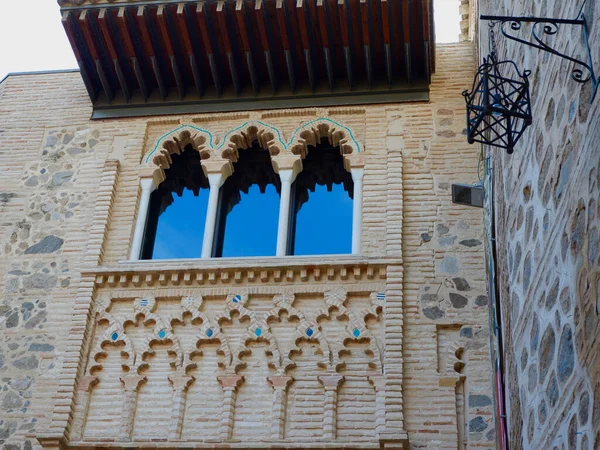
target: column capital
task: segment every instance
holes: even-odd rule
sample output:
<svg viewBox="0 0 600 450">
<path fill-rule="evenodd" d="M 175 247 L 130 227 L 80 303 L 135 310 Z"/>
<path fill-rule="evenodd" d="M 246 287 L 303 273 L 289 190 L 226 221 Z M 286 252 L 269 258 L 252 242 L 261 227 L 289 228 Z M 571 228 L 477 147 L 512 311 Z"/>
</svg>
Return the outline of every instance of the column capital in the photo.
<svg viewBox="0 0 600 450">
<path fill-rule="evenodd" d="M 181 389 L 185 392 L 189 386 L 195 379 L 193 376 L 185 376 L 178 375 L 174 376 L 169 376 L 168 378 L 171 383 L 174 390 L 178 390 Z"/>
<path fill-rule="evenodd" d="M 210 179 L 212 175 L 217 174 L 221 174 L 223 181 L 229 177 L 233 172 L 233 165 L 231 161 L 222 159 L 220 160 L 205 160 L 201 161 L 202 168 L 206 176 Z"/>
<path fill-rule="evenodd" d="M 218 376 L 217 378 L 223 389 L 223 390 L 236 391 L 238 387 L 242 384 L 244 380 L 244 376 Z"/>
<path fill-rule="evenodd" d="M 273 157 L 272 161 L 275 171 L 281 175 L 281 171 L 290 170 L 293 172 L 294 179 L 297 174 L 301 172 L 303 167 L 302 159 L 299 155 L 287 154 L 280 154 L 280 155 Z"/>
<path fill-rule="evenodd" d="M 123 384 L 125 391 L 137 391 L 137 389 L 141 383 L 146 381 L 146 377 L 134 374 L 127 374 L 120 378 Z"/>
<path fill-rule="evenodd" d="M 330 375 L 326 376 L 319 376 L 318 379 L 322 385 L 326 390 L 337 390 L 340 384 L 345 378 L 344 376 L 340 375 Z"/>
<path fill-rule="evenodd" d="M 285 391 L 291 383 L 293 381 L 293 377 L 287 376 L 271 376 L 273 377 L 268 377 L 267 379 L 273 388 L 277 390 L 280 389 Z"/>
</svg>

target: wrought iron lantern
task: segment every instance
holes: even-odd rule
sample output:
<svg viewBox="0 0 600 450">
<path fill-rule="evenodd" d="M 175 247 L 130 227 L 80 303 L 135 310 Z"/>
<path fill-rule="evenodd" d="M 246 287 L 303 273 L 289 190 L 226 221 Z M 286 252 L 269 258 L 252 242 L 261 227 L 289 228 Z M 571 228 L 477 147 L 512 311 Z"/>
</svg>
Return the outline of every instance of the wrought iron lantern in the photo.
<svg viewBox="0 0 600 450">
<path fill-rule="evenodd" d="M 513 61 L 507 61 L 497 62 L 493 52 L 483 62 L 477 71 L 472 91 L 463 91 L 467 107 L 467 138 L 469 143 L 479 142 L 491 146 L 505 148 L 509 154 L 513 153 L 514 146 L 520 138 L 525 130 L 532 122 L 528 76 L 530 71 L 520 73 Z M 502 73 L 514 75 L 514 79 L 509 78 Z"/>
</svg>

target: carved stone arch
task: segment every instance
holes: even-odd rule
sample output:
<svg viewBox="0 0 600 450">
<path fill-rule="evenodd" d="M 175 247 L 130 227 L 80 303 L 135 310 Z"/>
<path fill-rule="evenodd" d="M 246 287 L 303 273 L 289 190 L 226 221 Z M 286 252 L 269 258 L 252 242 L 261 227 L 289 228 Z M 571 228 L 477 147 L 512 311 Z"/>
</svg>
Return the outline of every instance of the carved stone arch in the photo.
<svg viewBox="0 0 600 450">
<path fill-rule="evenodd" d="M 121 356 L 125 358 L 121 365 L 124 372 L 128 372 L 134 368 L 136 363 L 136 354 L 132 342 L 125 332 L 122 326 L 113 321 L 105 331 L 95 347 L 91 353 L 90 364 L 88 365 L 87 374 L 92 375 L 95 370 L 103 368 L 102 364 L 97 360 L 101 357 L 106 357 L 107 353 L 104 346 L 111 345 L 115 346 L 124 345 L 120 352 Z"/>
<path fill-rule="evenodd" d="M 160 137 L 151 151 L 144 155 L 142 159 L 142 167 L 153 169 L 153 176 L 158 171 L 160 175 L 154 177 L 157 185 L 164 179 L 164 170 L 169 168 L 172 162 L 171 154 L 181 154 L 189 144 L 199 153 L 201 160 L 206 160 L 210 158 L 213 151 L 214 139 L 210 131 L 191 125 L 182 125 Z"/>
<path fill-rule="evenodd" d="M 204 343 L 219 342 L 219 347 L 216 354 L 223 356 L 223 360 L 218 363 L 219 367 L 227 374 L 232 374 L 232 369 L 233 357 L 227 338 L 218 325 L 207 319 L 202 325 L 199 332 L 193 340 L 194 344 L 190 351 L 185 354 L 184 361 L 184 372 L 186 373 L 198 365 L 191 359 L 197 354 L 203 354 L 199 347 Z"/>
<path fill-rule="evenodd" d="M 224 137 L 219 146 L 219 152 L 221 157 L 229 160 L 232 162 L 236 162 L 238 158 L 238 151 L 244 149 L 251 147 L 255 141 L 263 148 L 269 151 L 271 157 L 276 156 L 286 150 L 287 146 L 284 141 L 282 132 L 278 128 L 260 121 L 248 121 L 229 131 Z"/>
<path fill-rule="evenodd" d="M 174 356 L 173 360 L 169 362 L 172 368 L 181 368 L 183 364 L 183 356 L 179 339 L 171 331 L 171 330 L 162 323 L 157 322 L 152 333 L 147 335 L 144 341 L 143 349 L 140 352 L 140 356 L 139 361 L 136 362 L 136 372 L 138 373 L 148 365 L 144 360 L 145 356 L 156 354 L 152 346 L 157 343 L 164 344 L 171 343 L 171 348 L 167 351 L 169 355 Z"/>
<path fill-rule="evenodd" d="M 242 360 L 243 357 L 248 356 L 252 353 L 248 346 L 249 342 L 265 342 L 269 345 L 265 349 L 265 353 L 269 359 L 268 366 L 276 372 L 276 375 L 284 375 L 281 355 L 275 338 L 271 333 L 266 323 L 262 321 L 254 321 L 248 329 L 246 334 L 242 336 L 238 352 L 235 356 L 234 369 L 236 373 L 241 369 L 245 367 L 245 363 Z"/>
<path fill-rule="evenodd" d="M 319 118 L 305 123 L 294 131 L 289 142 L 289 148 L 293 154 L 300 155 L 303 159 L 306 155 L 308 150 L 308 146 L 315 146 L 321 143 L 324 138 L 329 144 L 335 147 L 339 147 L 341 153 L 344 158 L 344 163 L 346 170 L 350 170 L 351 162 L 350 155 L 361 153 L 361 146 L 350 127 L 328 118 Z"/>
<path fill-rule="evenodd" d="M 324 369 L 328 372 L 334 372 L 334 364 L 331 349 L 325 336 L 316 322 L 311 322 L 306 319 L 302 318 L 295 332 L 293 342 L 293 346 L 285 357 L 282 363 L 286 372 L 296 366 L 291 356 L 303 353 L 299 346 L 302 341 L 317 343 L 322 356 L 321 360 L 317 363 L 318 367 Z"/>
<path fill-rule="evenodd" d="M 369 352 L 373 362 L 369 364 L 370 368 L 376 370 L 377 374 L 383 374 L 382 356 L 380 350 L 374 337 L 363 321 L 359 321 L 351 314 L 348 325 L 346 328 L 346 334 L 343 341 L 343 348 L 338 352 L 340 357 L 345 350 L 346 352 L 346 347 L 349 342 L 362 342 L 366 341 L 368 344 L 368 350 L 365 350 L 365 353 Z"/>
</svg>

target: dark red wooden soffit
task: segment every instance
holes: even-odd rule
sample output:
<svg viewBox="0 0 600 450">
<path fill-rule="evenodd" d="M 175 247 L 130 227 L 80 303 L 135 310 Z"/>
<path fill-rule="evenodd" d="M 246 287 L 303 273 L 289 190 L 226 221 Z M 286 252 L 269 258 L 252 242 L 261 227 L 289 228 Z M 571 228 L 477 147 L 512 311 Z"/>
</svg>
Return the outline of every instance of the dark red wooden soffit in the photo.
<svg viewBox="0 0 600 450">
<path fill-rule="evenodd" d="M 397 93 L 427 92 L 431 74 L 434 69 L 434 47 L 431 0 L 208 0 L 197 2 L 135 2 L 73 6 L 62 6 L 62 21 L 80 67 L 82 77 L 94 106 L 101 109 L 161 105 L 213 105 L 212 110 L 235 109 L 218 105 L 246 102 L 237 109 L 258 108 L 276 100 L 290 107 L 297 106 L 294 99 L 303 99 L 297 105 L 320 104 L 352 103 L 355 96 L 359 103 L 392 101 Z"/>
</svg>

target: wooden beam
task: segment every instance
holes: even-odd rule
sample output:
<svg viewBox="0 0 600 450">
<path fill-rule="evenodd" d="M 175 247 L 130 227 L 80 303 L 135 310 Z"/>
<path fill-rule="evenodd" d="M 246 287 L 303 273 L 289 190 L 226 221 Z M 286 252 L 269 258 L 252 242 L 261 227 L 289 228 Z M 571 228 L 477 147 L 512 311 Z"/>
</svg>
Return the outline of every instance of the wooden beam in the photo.
<svg viewBox="0 0 600 450">
<path fill-rule="evenodd" d="M 365 62 L 365 70 L 369 86 L 371 86 L 373 81 L 373 73 L 371 49 L 371 27 L 372 29 L 371 21 L 370 0 L 360 0 L 361 21 L 362 33 L 363 47 Z"/>
<path fill-rule="evenodd" d="M 391 6 L 391 1 L 385 0 L 381 0 L 380 6 L 381 6 L 382 27 L 384 52 L 386 71 L 386 75 L 388 86 L 391 86 L 393 82 L 393 59 L 394 51 L 392 38 L 393 34 L 392 26 L 389 17 Z"/>
<path fill-rule="evenodd" d="M 113 40 L 113 34 L 109 23 L 110 12 L 105 8 L 99 9 L 98 18 L 99 26 L 102 36 L 104 39 L 109 55 L 112 60 L 122 93 L 127 102 L 131 97 L 131 92 L 120 62 L 120 58 L 114 41 Z"/>
<path fill-rule="evenodd" d="M 276 48 L 274 42 L 271 29 L 267 17 L 268 12 L 266 6 L 263 6 L 264 2 L 263 0 L 256 0 L 255 9 L 254 9 L 259 31 L 261 44 L 265 58 L 269 79 L 274 95 L 277 91 L 278 84 L 273 57 L 273 52 L 270 50 Z"/>
<path fill-rule="evenodd" d="M 179 40 L 182 44 L 186 55 L 189 61 L 189 65 L 197 92 L 200 97 L 202 97 L 203 91 L 203 86 L 202 79 L 199 68 L 199 59 L 197 59 L 195 50 L 191 42 L 193 38 L 191 29 L 188 25 L 188 17 L 186 5 L 185 3 L 178 3 L 176 12 L 177 24 L 175 27 Z"/>
<path fill-rule="evenodd" d="M 276 0 L 276 7 L 279 30 L 281 35 L 289 81 L 292 92 L 294 92 L 296 88 L 296 77 L 293 59 L 293 48 L 288 35 L 287 10 L 284 0 Z"/>
<path fill-rule="evenodd" d="M 186 90 L 181 70 L 178 63 L 169 31 L 170 27 L 168 21 L 168 6 L 160 4 L 156 11 L 156 15 L 158 22 L 158 27 L 160 34 L 162 43 L 163 43 L 169 59 L 171 68 L 179 95 L 181 100 L 185 95 Z"/>
<path fill-rule="evenodd" d="M 96 100 L 98 93 L 95 87 L 86 65 L 82 51 L 81 52 L 79 42 L 81 38 L 76 34 L 78 34 L 73 25 L 75 21 L 73 12 L 65 11 L 62 15 L 62 23 L 80 69 L 80 73 L 84 82 L 84 84 L 92 102 Z"/>
<path fill-rule="evenodd" d="M 402 5 L 403 38 L 404 48 L 405 68 L 406 78 L 408 83 L 412 83 L 412 70 L 411 65 L 412 61 L 411 40 L 411 20 L 412 0 L 403 0 Z"/>
<path fill-rule="evenodd" d="M 304 54 L 304 58 L 310 87 L 314 90 L 315 88 L 315 75 L 311 49 L 311 40 L 309 37 L 309 32 L 313 33 L 318 27 L 313 28 L 311 25 L 308 13 L 306 9 L 308 7 L 303 0 L 297 0 L 296 5 L 296 13 L 298 17 L 300 35 Z"/>
<path fill-rule="evenodd" d="M 214 23 L 211 19 L 209 6 L 202 2 L 198 2 L 196 8 L 196 14 L 203 41 L 207 51 L 207 57 L 213 80 L 216 89 L 219 96 L 222 94 L 222 85 L 219 72 L 218 57 L 218 45 L 213 41 L 215 36 L 213 24 Z"/>
<path fill-rule="evenodd" d="M 346 0 L 338 0 L 338 15 L 341 33 L 342 33 L 342 39 L 346 73 L 349 86 L 353 87 L 353 69 L 351 49 L 350 50 L 351 40 L 349 32 L 348 12 L 348 8 L 346 4 Z"/>
<path fill-rule="evenodd" d="M 254 94 L 257 95 L 260 89 L 260 85 L 255 66 L 251 39 L 247 30 L 246 20 L 247 20 L 246 0 L 237 0 L 236 2 L 235 15 L 242 42 L 243 51 L 245 55 L 248 70 Z"/>
<path fill-rule="evenodd" d="M 326 70 L 329 88 L 333 90 L 334 83 L 333 58 L 332 54 L 333 40 L 331 37 L 330 14 L 329 14 L 326 0 L 317 0 L 317 10 L 319 25 L 318 27 L 320 31 Z"/>
<path fill-rule="evenodd" d="M 130 59 L 132 68 L 142 95 L 145 102 L 148 98 L 149 92 L 144 76 L 144 72 L 140 66 L 140 59 L 138 59 L 137 52 L 133 43 L 131 33 L 133 33 L 135 37 L 136 35 L 135 27 L 130 27 L 131 21 L 129 17 L 128 9 L 124 7 L 120 7 L 118 10 L 116 19 L 120 40 L 123 46 L 123 49 L 127 57 Z"/>
<path fill-rule="evenodd" d="M 234 54 L 234 50 L 232 46 L 232 42 L 230 38 L 230 32 L 228 24 L 227 4 L 223 1 L 218 1 L 216 9 L 217 23 L 221 31 L 220 35 L 226 49 L 227 61 L 230 69 L 230 73 L 235 93 L 238 97 L 241 90 L 241 86 L 236 63 L 236 59 Z"/>
<path fill-rule="evenodd" d="M 167 97 L 167 90 L 154 48 L 153 47 L 147 23 L 147 8 L 144 6 L 137 6 L 136 22 L 140 31 L 140 39 L 144 48 L 145 52 L 149 57 L 157 85 L 160 95 L 163 100 Z"/>
<path fill-rule="evenodd" d="M 84 40 L 94 62 L 97 73 L 104 92 L 109 102 L 114 98 L 114 93 L 104 67 L 100 58 L 100 55 L 95 43 L 92 35 L 91 26 L 88 15 L 92 15 L 93 11 L 84 10 L 80 12 L 79 19 L 79 25 Z"/>
</svg>

